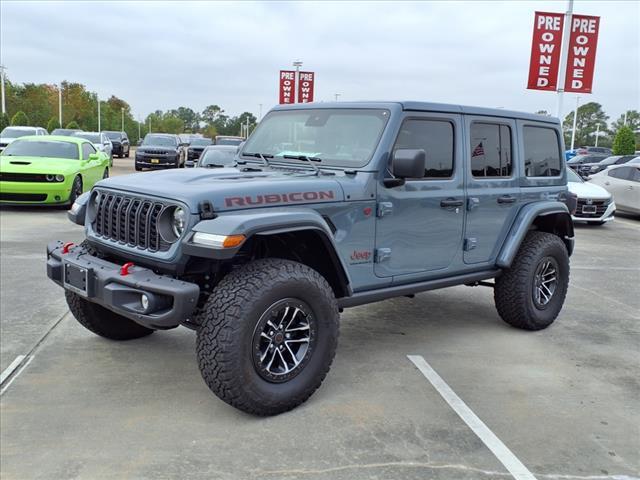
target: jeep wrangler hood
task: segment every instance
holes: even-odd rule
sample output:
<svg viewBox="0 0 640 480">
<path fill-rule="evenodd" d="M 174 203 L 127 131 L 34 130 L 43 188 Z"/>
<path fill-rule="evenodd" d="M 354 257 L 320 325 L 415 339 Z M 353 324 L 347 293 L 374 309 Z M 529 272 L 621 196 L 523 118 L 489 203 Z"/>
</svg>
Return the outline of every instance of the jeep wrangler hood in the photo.
<svg viewBox="0 0 640 480">
<path fill-rule="evenodd" d="M 333 176 L 316 176 L 301 170 L 296 172 L 272 170 L 244 172 L 237 168 L 217 168 L 213 169 L 197 168 L 195 169 L 174 169 L 114 177 L 100 181 L 96 186 L 122 191 L 134 195 L 146 195 L 179 200 L 188 205 L 192 213 L 198 212 L 199 202 L 210 201 L 215 211 L 253 208 L 344 201 L 344 192 Z"/>
</svg>

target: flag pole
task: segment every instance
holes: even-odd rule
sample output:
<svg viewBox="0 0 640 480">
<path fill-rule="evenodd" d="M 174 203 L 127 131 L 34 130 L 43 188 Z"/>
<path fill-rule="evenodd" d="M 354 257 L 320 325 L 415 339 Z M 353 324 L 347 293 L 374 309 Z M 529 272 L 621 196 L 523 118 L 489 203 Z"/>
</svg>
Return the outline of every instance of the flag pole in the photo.
<svg viewBox="0 0 640 480">
<path fill-rule="evenodd" d="M 567 10 L 565 16 L 563 31 L 559 73 L 557 93 L 558 94 L 557 115 L 561 122 L 562 122 L 564 87 L 567 67 L 569 40 L 570 32 L 573 8 L 573 0 L 568 0 Z"/>
</svg>

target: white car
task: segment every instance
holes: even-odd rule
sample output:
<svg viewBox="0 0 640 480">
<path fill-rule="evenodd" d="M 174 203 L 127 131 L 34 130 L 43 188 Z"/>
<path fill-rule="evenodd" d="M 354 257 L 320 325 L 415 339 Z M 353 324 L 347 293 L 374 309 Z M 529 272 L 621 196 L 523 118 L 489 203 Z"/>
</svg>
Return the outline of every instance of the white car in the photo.
<svg viewBox="0 0 640 480">
<path fill-rule="evenodd" d="M 590 182 L 596 185 L 600 185 L 613 195 L 619 211 L 635 214 L 640 214 L 640 164 L 635 163 L 631 164 L 627 163 L 622 165 L 612 167 L 592 176 Z"/>
<path fill-rule="evenodd" d="M 577 196 L 577 208 L 571 219 L 575 221 L 580 221 L 598 225 L 602 225 L 606 222 L 613 220 L 616 206 L 611 193 L 599 186 L 585 182 L 572 168 L 567 168 L 567 173 L 568 187 L 569 191 Z"/>
<path fill-rule="evenodd" d="M 38 135 L 48 135 L 48 133 L 45 129 L 40 127 L 22 126 L 7 126 L 0 134 L 0 151 L 4 150 L 5 147 L 17 138 L 25 136 Z"/>
<path fill-rule="evenodd" d="M 106 133 L 102 132 L 75 132 L 72 136 L 83 138 L 91 142 L 96 149 L 105 153 L 109 156 L 112 167 L 113 165 L 113 145 Z"/>
</svg>

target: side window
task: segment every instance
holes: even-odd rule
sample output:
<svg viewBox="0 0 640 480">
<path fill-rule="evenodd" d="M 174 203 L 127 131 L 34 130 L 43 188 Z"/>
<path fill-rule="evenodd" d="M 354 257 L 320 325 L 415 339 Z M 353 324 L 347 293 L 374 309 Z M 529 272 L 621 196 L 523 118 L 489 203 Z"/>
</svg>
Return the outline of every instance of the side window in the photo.
<svg viewBox="0 0 640 480">
<path fill-rule="evenodd" d="M 82 155 L 83 160 L 87 160 L 88 159 L 90 154 L 95 153 L 97 152 L 91 143 L 86 142 L 82 144 L 83 157 Z"/>
<path fill-rule="evenodd" d="M 636 182 L 640 182 L 640 168 L 633 168 L 633 175 L 629 178 L 633 181 Z"/>
<path fill-rule="evenodd" d="M 470 157 L 472 174 L 475 178 L 498 177 L 507 177 L 511 176 L 512 170 L 512 161 L 511 130 L 509 126 L 497 124 L 474 122 L 470 128 L 470 144 L 471 152 Z"/>
<path fill-rule="evenodd" d="M 557 176 L 561 175 L 561 166 L 562 164 L 558 136 L 556 130 L 550 128 L 542 127 L 524 126 L 523 129 L 525 165 L 525 173 L 527 177 L 534 177 Z"/>
<path fill-rule="evenodd" d="M 426 162 L 424 178 L 449 178 L 453 176 L 454 162 L 454 137 L 453 124 L 447 121 L 439 120 L 408 119 L 403 122 L 394 147 L 394 151 L 398 149 L 423 149 L 426 154 Z"/>
</svg>

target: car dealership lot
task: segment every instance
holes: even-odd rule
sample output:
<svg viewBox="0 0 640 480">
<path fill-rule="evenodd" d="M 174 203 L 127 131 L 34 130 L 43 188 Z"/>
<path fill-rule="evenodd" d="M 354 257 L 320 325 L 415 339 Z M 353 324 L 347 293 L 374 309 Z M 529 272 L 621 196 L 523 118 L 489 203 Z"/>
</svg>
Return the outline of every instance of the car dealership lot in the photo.
<svg viewBox="0 0 640 480">
<path fill-rule="evenodd" d="M 640 476 L 639 383 L 640 343 L 638 283 L 640 220 L 620 217 L 603 227 L 578 226 L 568 298 L 558 321 L 547 330 L 531 333 L 510 328 L 498 318 L 489 288 L 455 287 L 344 311 L 339 349 L 330 374 L 319 391 L 305 404 L 289 413 L 270 418 L 255 418 L 237 411 L 212 395 L 200 378 L 194 355 L 195 333 L 182 328 L 127 342 L 111 342 L 92 335 L 68 315 L 61 290 L 45 277 L 44 246 L 50 240 L 82 241 L 82 228 L 67 222 L 64 210 L 7 208 L 0 210 L 1 234 L 2 328 L 0 366 L 3 372 L 21 354 L 23 364 L 3 386 L 1 401 L 1 453 L 2 479 L 48 478 L 268 478 L 352 479 L 356 478 L 487 479 L 512 477 L 406 356 L 421 355 L 463 401 L 538 479 L 626 479 Z M 132 159 L 115 159 L 114 175 L 132 171 Z"/>
</svg>

